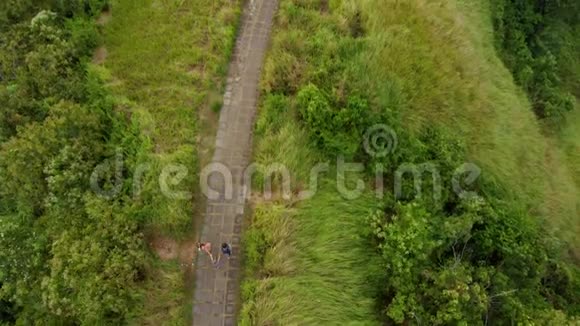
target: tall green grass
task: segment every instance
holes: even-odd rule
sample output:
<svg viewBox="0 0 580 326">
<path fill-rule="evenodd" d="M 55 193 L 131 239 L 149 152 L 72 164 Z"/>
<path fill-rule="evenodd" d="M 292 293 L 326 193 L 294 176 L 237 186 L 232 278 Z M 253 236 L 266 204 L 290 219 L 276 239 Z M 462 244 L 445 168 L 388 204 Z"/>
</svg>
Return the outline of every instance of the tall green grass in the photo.
<svg viewBox="0 0 580 326">
<path fill-rule="evenodd" d="M 465 141 L 468 152 L 466 159 L 478 164 L 484 173 L 492 175 L 514 192 L 516 199 L 524 203 L 571 243 L 577 239 L 565 229 L 576 231 L 579 225 L 579 201 L 577 185 L 573 181 L 570 170 L 574 165 L 565 159 L 557 140 L 544 134 L 540 123 L 536 120 L 523 91 L 516 86 L 510 73 L 503 65 L 494 48 L 490 8 L 486 2 L 465 0 L 449 2 L 433 1 L 414 1 L 403 3 L 367 0 L 362 2 L 361 8 L 367 15 L 368 25 L 369 50 L 365 52 L 362 66 L 368 69 L 367 85 L 379 94 L 387 82 L 394 83 L 401 92 L 405 104 L 396 109 L 402 116 L 403 125 L 413 131 L 429 126 L 445 129 Z"/>
<path fill-rule="evenodd" d="M 215 88 L 221 88 L 233 46 L 239 14 L 239 1 L 179 0 L 153 0 L 139 1 L 113 1 L 111 5 L 113 18 L 105 27 L 105 42 L 108 52 L 107 68 L 113 71 L 117 87 L 132 100 L 137 100 L 149 110 L 171 124 L 157 123 L 158 142 L 163 142 L 163 148 L 170 150 L 172 145 L 178 146 L 187 141 L 192 141 L 191 135 L 186 133 L 194 129 L 196 114 L 190 115 L 192 108 L 199 108 L 207 94 Z"/>
<path fill-rule="evenodd" d="M 372 281 L 381 273 L 378 258 L 371 243 L 365 236 L 365 218 L 376 201 L 368 194 L 354 201 L 345 201 L 327 182 L 317 196 L 291 210 L 280 204 L 262 203 L 256 207 L 253 224 L 246 234 L 244 243 L 247 258 L 246 265 L 247 278 L 243 285 L 245 303 L 241 316 L 241 325 L 297 325 L 312 324 L 335 325 L 380 325 L 376 311 L 376 297 L 379 284 Z"/>
<path fill-rule="evenodd" d="M 489 2 L 469 0 L 443 1 L 412 0 L 312 1 L 282 0 L 274 29 L 271 49 L 265 64 L 262 86 L 264 96 L 257 127 L 256 159 L 262 162 L 288 162 L 297 178 L 303 182 L 311 163 L 316 163 L 319 153 L 302 140 L 312 136 L 302 128 L 295 95 L 306 86 L 313 83 L 336 101 L 330 105 L 342 105 L 350 94 L 365 94 L 370 100 L 370 107 L 382 117 L 376 123 L 389 123 L 399 134 L 399 147 L 394 155 L 420 164 L 431 150 L 444 157 L 444 148 L 425 148 L 412 143 L 426 129 L 440 130 L 466 147 L 465 161 L 477 164 L 488 182 L 486 196 L 502 195 L 497 201 L 515 203 L 531 216 L 538 217 L 548 232 L 558 237 L 572 249 L 580 245 L 575 235 L 580 224 L 578 173 L 577 115 L 572 115 L 568 126 L 561 136 L 546 135 L 534 115 L 526 95 L 516 85 L 496 53 Z M 331 188 L 325 187 L 312 199 L 294 206 L 288 203 L 281 206 L 260 202 L 245 243 L 248 259 L 264 255 L 265 259 L 248 264 L 241 322 L 252 325 L 301 324 L 375 324 L 381 311 L 370 302 L 377 297 L 366 277 L 376 268 L 368 243 L 356 238 L 365 223 L 363 217 L 378 204 L 368 196 L 355 201 L 343 201 Z M 280 232 L 276 218 L 290 218 L 281 242 L 261 241 Z M 299 140 L 279 143 L 285 129 L 300 135 Z M 270 261 L 284 262 L 283 272 L 270 272 Z M 283 148 L 283 154 L 275 154 L 272 148 Z M 351 241 L 352 246 L 342 245 Z"/>
<path fill-rule="evenodd" d="M 577 110 L 569 116 L 568 122 L 563 131 L 559 140 L 565 153 L 575 179 L 578 189 L 580 189 L 580 111 Z"/>
<path fill-rule="evenodd" d="M 146 291 L 145 299 L 142 309 L 138 310 L 138 315 L 134 316 L 133 325 L 178 325 L 185 324 L 187 320 L 190 306 L 184 303 L 184 295 L 188 293 L 180 266 L 172 261 L 155 261 L 148 272 L 149 276 L 144 287 Z"/>
</svg>

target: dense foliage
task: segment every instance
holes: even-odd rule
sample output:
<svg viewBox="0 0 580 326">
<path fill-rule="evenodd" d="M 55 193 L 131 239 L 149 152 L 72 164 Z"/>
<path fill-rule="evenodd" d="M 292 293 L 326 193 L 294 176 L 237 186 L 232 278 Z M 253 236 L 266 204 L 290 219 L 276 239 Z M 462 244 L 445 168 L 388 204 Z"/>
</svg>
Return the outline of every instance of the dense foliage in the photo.
<svg viewBox="0 0 580 326">
<path fill-rule="evenodd" d="M 557 121 L 563 119 L 566 112 L 573 110 L 575 100 L 572 94 L 578 95 L 578 86 L 577 82 L 580 78 L 580 72 L 578 59 L 579 49 L 579 41 L 578 32 L 580 28 L 578 17 L 580 10 L 580 3 L 574 0 L 552 1 L 539 0 L 535 1 L 493 0 L 493 15 L 497 47 L 508 68 L 513 72 L 515 81 L 528 93 L 535 112 L 540 118 L 551 118 Z"/>
<path fill-rule="evenodd" d="M 136 324 L 182 324 L 190 317 L 191 253 L 187 244 L 191 228 L 200 158 L 206 159 L 213 143 L 213 122 L 218 116 L 204 112 L 220 106 L 226 69 L 234 43 L 241 1 L 153 0 L 133 1 L 83 0 L 8 0 L 0 3 L 0 184 L 0 323 L 73 325 Z M 177 257 L 158 257 L 153 251 L 161 238 L 179 246 Z M 175 179 L 172 172 L 177 165 L 180 171 L 187 170 L 187 177 Z M 180 196 L 170 196 L 167 191 L 179 191 Z M 168 177 L 167 183 L 162 185 L 161 174 Z"/>
<path fill-rule="evenodd" d="M 6 1 L 1 4 L 0 37 L 0 100 L 3 106 L 0 115 L 0 271 L 0 308 L 3 322 L 22 324 L 52 323 L 57 324 L 79 324 L 124 323 L 129 319 L 139 299 L 139 283 L 143 281 L 147 253 L 141 233 L 139 211 L 126 200 L 130 183 L 128 174 L 119 196 L 112 200 L 99 196 L 90 189 L 91 174 L 96 166 L 114 157 L 116 146 L 125 145 L 125 171 L 130 171 L 140 142 L 136 132 L 123 115 L 116 111 L 114 100 L 105 90 L 99 78 L 86 64 L 97 42 L 97 30 L 92 17 L 106 5 L 105 1 Z M 113 187 L 114 177 L 112 172 L 96 180 L 102 189 Z"/>
</svg>

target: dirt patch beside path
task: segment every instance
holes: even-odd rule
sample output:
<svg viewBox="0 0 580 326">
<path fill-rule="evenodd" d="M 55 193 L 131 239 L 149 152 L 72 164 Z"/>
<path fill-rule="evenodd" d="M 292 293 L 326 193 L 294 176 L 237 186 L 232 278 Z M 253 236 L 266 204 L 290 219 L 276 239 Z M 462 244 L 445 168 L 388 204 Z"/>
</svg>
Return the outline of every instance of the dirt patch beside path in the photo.
<svg viewBox="0 0 580 326">
<path fill-rule="evenodd" d="M 96 49 L 93 55 L 92 62 L 95 64 L 100 65 L 104 64 L 105 61 L 108 55 L 108 52 L 105 46 L 100 46 L 100 47 Z"/>
</svg>

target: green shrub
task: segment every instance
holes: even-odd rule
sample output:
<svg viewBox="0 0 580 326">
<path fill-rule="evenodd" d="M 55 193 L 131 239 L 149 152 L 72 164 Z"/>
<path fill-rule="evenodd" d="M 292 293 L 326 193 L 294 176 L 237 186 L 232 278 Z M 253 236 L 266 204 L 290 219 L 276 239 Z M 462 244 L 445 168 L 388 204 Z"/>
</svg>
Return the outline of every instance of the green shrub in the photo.
<svg viewBox="0 0 580 326">
<path fill-rule="evenodd" d="M 70 32 L 69 41 L 71 43 L 72 55 L 77 58 L 90 57 L 97 45 L 99 36 L 97 28 L 93 21 L 89 21 L 81 18 L 74 18 L 66 21 L 66 30 Z"/>
<path fill-rule="evenodd" d="M 458 203 L 444 215 L 430 213 L 422 201 L 416 200 L 408 204 L 398 204 L 387 212 L 377 211 L 367 219 L 372 236 L 380 251 L 386 271 L 384 294 L 387 316 L 396 323 L 415 320 L 432 324 L 445 324 L 454 323 L 479 324 L 483 319 L 500 324 L 509 320 L 541 319 L 544 313 L 556 313 L 559 309 L 572 316 L 578 312 L 578 299 L 566 289 L 576 289 L 579 285 L 577 277 L 578 268 L 562 261 L 560 245 L 547 242 L 539 223 L 522 209 L 501 200 L 476 198 Z"/>
<path fill-rule="evenodd" d="M 59 13 L 65 17 L 94 16 L 101 13 L 102 10 L 108 7 L 109 3 L 109 0 L 54 0 L 55 8 Z"/>
<path fill-rule="evenodd" d="M 211 110 L 215 113 L 219 113 L 221 109 L 223 104 L 222 101 L 216 101 L 211 104 Z"/>
<path fill-rule="evenodd" d="M 577 19 L 570 18 L 580 12 L 580 8 L 576 2 L 570 1 L 555 2 L 535 1 L 522 2 L 509 0 L 492 0 L 492 4 L 496 41 L 496 45 L 507 66 L 513 73 L 516 81 L 528 94 L 532 102 L 534 110 L 538 117 L 557 122 L 563 120 L 565 113 L 571 111 L 574 105 L 574 100 L 569 92 L 575 90 L 566 88 L 562 82 L 562 78 L 567 78 L 571 75 L 579 76 L 580 71 L 565 71 L 558 59 L 566 60 L 565 55 L 575 44 L 560 41 L 568 36 L 560 30 L 558 34 L 552 31 L 551 26 L 565 25 L 572 29 L 579 25 Z M 545 46 L 546 39 L 552 46 Z"/>
<path fill-rule="evenodd" d="M 0 229 L 8 235 L 2 239 L 0 284 L 0 299 L 8 301 L 14 314 L 5 319 L 14 319 L 17 324 L 80 324 L 127 323 L 140 300 L 139 284 L 143 281 L 143 268 L 148 258 L 140 230 L 141 226 L 127 198 L 131 177 L 128 172 L 135 164 L 134 155 L 141 142 L 123 116 L 114 110 L 114 102 L 95 73 L 86 66 L 97 42 L 97 29 L 87 15 L 85 5 L 100 5 L 101 1 L 54 3 L 11 1 L 15 10 L 9 14 L 16 14 L 21 9 L 31 10 L 36 16 L 29 17 L 27 12 L 20 12 L 21 16 L 8 18 L 14 24 L 4 25 L 0 43 L 0 94 L 6 106 L 0 115 L 0 178 L 3 187 L 0 193 Z M 91 176 L 96 166 L 115 157 L 115 148 L 123 146 L 126 160 L 125 180 L 117 197 L 109 201 L 96 197 L 91 188 Z M 97 180 L 104 189 L 114 188 L 115 172 L 107 171 Z M 71 17 L 67 20 L 62 11 L 70 10 Z M 82 3 L 81 9 L 71 7 Z M 50 10 L 36 11 L 41 8 Z"/>
<path fill-rule="evenodd" d="M 367 101 L 356 95 L 352 95 L 347 98 L 346 106 L 342 108 L 335 108 L 336 104 L 330 102 L 327 95 L 315 86 L 311 84 L 300 90 L 297 96 L 297 101 L 302 119 L 303 119 L 312 138 L 321 150 L 331 155 L 343 155 L 347 158 L 351 159 L 361 155 L 363 136 L 367 128 L 371 126 L 372 117 L 372 113 L 369 108 Z"/>
</svg>

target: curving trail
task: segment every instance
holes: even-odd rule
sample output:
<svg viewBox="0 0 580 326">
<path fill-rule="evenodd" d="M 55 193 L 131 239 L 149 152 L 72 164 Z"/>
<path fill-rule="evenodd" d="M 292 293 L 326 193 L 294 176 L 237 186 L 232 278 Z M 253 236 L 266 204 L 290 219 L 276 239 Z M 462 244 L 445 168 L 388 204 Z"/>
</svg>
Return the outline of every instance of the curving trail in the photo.
<svg viewBox="0 0 580 326">
<path fill-rule="evenodd" d="M 223 178 L 212 174 L 209 179 L 209 187 L 219 191 L 219 199 L 208 199 L 204 226 L 201 233 L 201 241 L 212 242 L 214 255 L 217 256 L 220 243 L 227 242 L 233 245 L 233 255 L 230 261 L 223 260 L 218 270 L 213 266 L 206 255 L 197 255 L 196 283 L 194 295 L 193 326 L 223 326 L 236 324 L 237 301 L 239 297 L 240 276 L 239 247 L 245 201 L 245 194 L 242 182 L 242 172 L 250 163 L 252 144 L 252 133 L 258 97 L 258 87 L 264 56 L 267 49 L 272 21 L 278 5 L 278 0 L 246 0 L 238 37 L 229 70 L 223 106 L 221 112 L 214 154 L 212 162 L 223 164 L 233 175 L 233 196 L 225 196 Z"/>
</svg>

